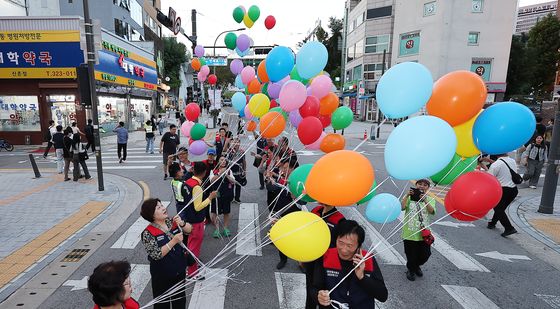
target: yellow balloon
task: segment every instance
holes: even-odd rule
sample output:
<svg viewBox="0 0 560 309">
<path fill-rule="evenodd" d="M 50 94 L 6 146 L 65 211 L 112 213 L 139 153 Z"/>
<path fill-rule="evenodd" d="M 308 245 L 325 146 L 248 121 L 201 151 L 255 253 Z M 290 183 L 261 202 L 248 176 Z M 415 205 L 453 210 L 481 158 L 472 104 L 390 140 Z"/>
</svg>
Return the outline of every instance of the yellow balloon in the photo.
<svg viewBox="0 0 560 309">
<path fill-rule="evenodd" d="M 252 115 L 259 118 L 261 117 L 269 111 L 270 107 L 270 102 L 269 98 L 265 95 L 261 93 L 259 93 L 252 96 L 249 102 L 249 109 Z"/>
<path fill-rule="evenodd" d="M 248 15 L 249 14 L 245 14 L 243 20 L 244 24 L 249 28 L 250 28 L 254 25 L 254 21 L 252 21 Z"/>
<path fill-rule="evenodd" d="M 477 117 L 481 112 L 478 113 L 478 114 L 466 122 L 457 126 L 453 127 L 458 141 L 456 152 L 459 156 L 467 158 L 480 154 L 480 150 L 475 146 L 472 134 L 473 127 Z"/>
<path fill-rule="evenodd" d="M 330 232 L 328 227 L 324 220 L 311 212 L 298 211 L 289 214 L 283 217 L 273 225 L 270 231 L 270 239 L 280 251 L 290 258 L 302 262 L 308 262 L 316 260 L 320 257 L 328 250 L 330 242 Z"/>
</svg>

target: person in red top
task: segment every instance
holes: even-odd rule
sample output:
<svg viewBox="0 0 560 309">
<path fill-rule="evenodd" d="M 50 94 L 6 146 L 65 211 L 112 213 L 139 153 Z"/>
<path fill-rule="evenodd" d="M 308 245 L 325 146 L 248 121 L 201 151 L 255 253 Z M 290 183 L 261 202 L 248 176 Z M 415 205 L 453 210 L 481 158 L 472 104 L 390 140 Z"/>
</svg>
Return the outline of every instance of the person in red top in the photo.
<svg viewBox="0 0 560 309">
<path fill-rule="evenodd" d="M 131 297 L 132 289 L 130 278 L 131 266 L 128 261 L 111 261 L 99 265 L 94 269 L 93 273 L 88 280 L 88 290 L 92 293 L 94 304 L 94 309 L 139 309 L 139 303 Z"/>
</svg>

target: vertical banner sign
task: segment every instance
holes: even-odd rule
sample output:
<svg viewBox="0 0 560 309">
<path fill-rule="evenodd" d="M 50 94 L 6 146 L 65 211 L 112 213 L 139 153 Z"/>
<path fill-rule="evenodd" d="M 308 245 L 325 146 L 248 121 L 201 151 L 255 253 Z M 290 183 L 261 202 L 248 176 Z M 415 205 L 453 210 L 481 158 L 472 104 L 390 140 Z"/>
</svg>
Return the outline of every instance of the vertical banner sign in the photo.
<svg viewBox="0 0 560 309">
<path fill-rule="evenodd" d="M 402 34 L 400 36 L 399 52 L 399 56 L 405 56 L 416 55 L 419 53 L 420 41 L 420 31 L 410 33 Z"/>
<path fill-rule="evenodd" d="M 487 59 L 473 58 L 471 64 L 471 72 L 473 72 L 482 77 L 484 81 L 490 81 L 492 63 L 492 59 Z"/>
</svg>

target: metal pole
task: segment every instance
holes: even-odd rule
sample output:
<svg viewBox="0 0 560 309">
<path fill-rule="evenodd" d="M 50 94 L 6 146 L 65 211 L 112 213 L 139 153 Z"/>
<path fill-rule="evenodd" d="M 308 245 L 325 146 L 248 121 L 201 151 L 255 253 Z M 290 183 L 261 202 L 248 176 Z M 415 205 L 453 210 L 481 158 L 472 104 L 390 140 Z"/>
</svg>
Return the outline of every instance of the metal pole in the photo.
<svg viewBox="0 0 560 309">
<path fill-rule="evenodd" d="M 548 161 L 545 177 L 541 200 L 538 211 L 539 213 L 552 214 L 554 209 L 554 204 L 559 174 L 558 165 L 560 161 L 560 100 L 559 98 L 557 105 L 553 130 L 552 140 L 550 146 Z"/>
<path fill-rule="evenodd" d="M 104 191 L 104 185 L 102 163 L 99 129 L 98 108 L 97 96 L 95 83 L 95 73 L 94 69 L 95 63 L 95 53 L 93 27 L 92 21 L 89 14 L 89 5 L 88 0 L 83 0 L 84 14 L 86 34 L 86 48 L 88 68 L 89 82 L 91 97 L 91 108 L 94 131 L 94 142 L 96 146 L 96 155 L 98 191 Z"/>
<path fill-rule="evenodd" d="M 192 45 L 193 53 L 194 55 L 194 50 L 197 44 L 197 26 L 196 15 L 197 11 L 194 9 L 192 9 L 191 12 L 192 33 Z"/>
<path fill-rule="evenodd" d="M 376 107 L 377 120 L 376 118 L 377 123 L 376 138 L 379 138 L 380 136 L 380 127 L 381 117 L 382 115 L 380 110 L 379 109 L 379 105 L 377 104 L 377 100 L 376 98 L 377 109 Z M 386 50 L 385 48 L 383 52 L 382 69 L 382 76 L 385 72 L 386 60 Z"/>
<path fill-rule="evenodd" d="M 41 178 L 41 175 L 37 165 L 33 156 L 33 154 L 29 154 L 30 163 L 31 163 L 35 176 L 35 179 L 40 178 Z"/>
</svg>

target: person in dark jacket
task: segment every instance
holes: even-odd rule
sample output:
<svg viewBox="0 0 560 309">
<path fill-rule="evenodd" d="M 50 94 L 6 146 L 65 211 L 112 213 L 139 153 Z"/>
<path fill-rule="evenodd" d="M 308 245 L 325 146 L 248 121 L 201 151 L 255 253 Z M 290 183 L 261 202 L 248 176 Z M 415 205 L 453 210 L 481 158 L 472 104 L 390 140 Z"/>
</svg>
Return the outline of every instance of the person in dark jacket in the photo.
<svg viewBox="0 0 560 309">
<path fill-rule="evenodd" d="M 72 129 L 71 127 L 67 127 L 64 131 L 63 146 L 63 155 L 65 163 L 64 168 L 64 181 L 69 181 L 70 179 L 68 176 L 69 169 L 70 165 L 73 161 L 74 150 L 75 151 L 77 151 L 77 149 L 75 150 L 74 142 L 72 138 L 73 132 L 72 134 Z M 75 164 L 74 169 L 79 169 L 77 164 Z"/>
<path fill-rule="evenodd" d="M 88 124 L 85 126 L 84 131 L 87 141 L 85 148 L 86 151 L 91 147 L 92 152 L 95 152 L 94 130 L 93 124 L 92 126 L 93 121 L 92 119 L 88 119 Z"/>
<path fill-rule="evenodd" d="M 64 137 L 63 128 L 60 124 L 56 128 L 56 132 L 52 137 L 52 141 L 54 145 L 57 161 L 57 170 L 58 174 L 62 174 L 64 169 Z"/>
</svg>

